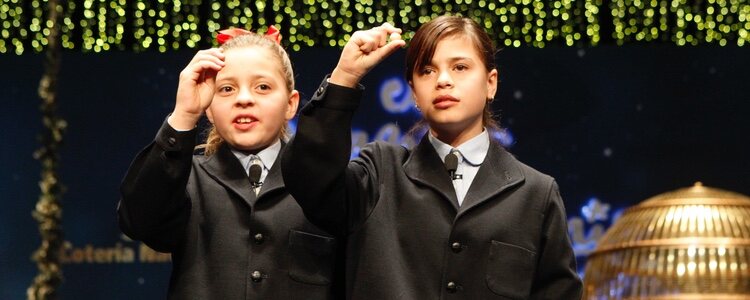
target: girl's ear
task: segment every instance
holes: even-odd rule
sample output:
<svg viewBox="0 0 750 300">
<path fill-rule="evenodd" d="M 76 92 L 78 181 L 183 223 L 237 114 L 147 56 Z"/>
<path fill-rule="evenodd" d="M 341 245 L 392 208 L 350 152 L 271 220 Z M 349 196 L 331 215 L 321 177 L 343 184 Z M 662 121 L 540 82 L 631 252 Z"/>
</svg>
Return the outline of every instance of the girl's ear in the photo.
<svg viewBox="0 0 750 300">
<path fill-rule="evenodd" d="M 487 99 L 493 99 L 495 96 L 497 91 L 498 79 L 498 74 L 497 69 L 493 69 L 488 73 L 487 88 Z"/>
<path fill-rule="evenodd" d="M 412 81 L 408 81 L 407 83 L 410 89 L 412 98 L 415 102 L 416 105 L 417 96 L 416 98 L 416 92 L 415 94 L 414 89 L 413 83 Z"/>
<path fill-rule="evenodd" d="M 214 124 L 212 113 L 210 109 L 206 109 L 205 112 L 207 117 L 211 124 Z"/>
<path fill-rule="evenodd" d="M 285 119 L 288 121 L 294 118 L 295 114 L 296 115 L 299 102 L 299 92 L 296 90 L 294 90 L 290 93 L 287 105 L 287 110 L 285 114 Z"/>
</svg>

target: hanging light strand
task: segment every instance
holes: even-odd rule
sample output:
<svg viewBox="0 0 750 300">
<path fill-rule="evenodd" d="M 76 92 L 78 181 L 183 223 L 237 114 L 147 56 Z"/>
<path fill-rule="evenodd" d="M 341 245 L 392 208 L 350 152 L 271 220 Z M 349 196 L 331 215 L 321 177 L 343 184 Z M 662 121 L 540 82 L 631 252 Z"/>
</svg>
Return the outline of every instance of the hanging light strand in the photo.
<svg viewBox="0 0 750 300">
<path fill-rule="evenodd" d="M 230 0 L 218 2 L 195 0 L 81 0 L 61 3 L 61 46 L 65 49 L 86 52 L 97 52 L 113 50 L 165 52 L 185 48 L 202 48 L 214 46 L 215 31 L 228 27 L 242 27 L 253 30 L 264 30 L 273 24 L 278 26 L 285 37 L 283 44 L 294 51 L 307 47 L 342 47 L 354 31 L 390 22 L 404 30 L 404 38 L 409 39 L 419 25 L 442 14 L 457 14 L 472 18 L 484 27 L 499 47 L 594 46 L 602 43 L 620 45 L 637 42 L 655 42 L 691 45 L 743 46 L 750 41 L 750 2 L 743 0 L 582 0 L 498 0 L 367 0 L 359 1 L 337 0 L 279 0 L 275 1 L 253 0 Z M 22 54 L 29 51 L 39 53 L 46 48 L 49 31 L 47 0 L 0 0 L 0 53 Z"/>
</svg>

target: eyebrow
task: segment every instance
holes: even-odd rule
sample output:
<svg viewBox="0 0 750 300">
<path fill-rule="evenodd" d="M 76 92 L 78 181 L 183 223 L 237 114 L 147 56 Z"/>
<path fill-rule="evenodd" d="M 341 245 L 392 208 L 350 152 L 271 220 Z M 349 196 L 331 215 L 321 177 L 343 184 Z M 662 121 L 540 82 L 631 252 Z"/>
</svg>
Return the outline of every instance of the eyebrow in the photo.
<svg viewBox="0 0 750 300">
<path fill-rule="evenodd" d="M 455 62 L 464 60 L 473 62 L 474 61 L 472 58 L 464 56 L 454 56 L 456 57 L 452 57 L 448 58 L 449 63 L 455 63 Z M 433 59 L 427 64 L 424 66 L 430 66 L 434 65 L 434 56 Z"/>
<path fill-rule="evenodd" d="M 459 56 L 455 57 L 452 57 L 448 59 L 450 60 L 448 61 L 453 62 L 461 60 L 464 60 L 473 61 L 473 59 L 469 57 Z"/>
<path fill-rule="evenodd" d="M 271 74 L 261 73 L 259 74 L 254 74 L 250 76 L 251 81 L 252 80 L 265 79 L 271 78 L 274 76 Z M 237 81 L 237 80 L 236 76 L 229 76 L 223 77 L 223 75 L 220 79 L 217 75 L 216 82 L 223 81 Z"/>
</svg>

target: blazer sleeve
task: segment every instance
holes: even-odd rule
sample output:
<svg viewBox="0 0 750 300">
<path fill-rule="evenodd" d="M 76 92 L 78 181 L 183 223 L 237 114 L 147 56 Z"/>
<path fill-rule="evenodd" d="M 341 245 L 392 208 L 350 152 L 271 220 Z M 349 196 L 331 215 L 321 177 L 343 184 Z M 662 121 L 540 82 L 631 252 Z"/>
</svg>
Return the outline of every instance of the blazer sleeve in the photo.
<svg viewBox="0 0 750 300">
<path fill-rule="evenodd" d="M 372 208 L 375 197 L 371 194 L 376 190 L 373 186 L 377 180 L 373 161 L 374 151 L 362 150 L 373 155 L 363 155 L 354 162 L 350 163 L 351 149 L 351 127 L 353 115 L 359 104 L 363 89 L 361 85 L 357 89 L 330 84 L 325 79 L 312 98 L 300 111 L 296 133 L 287 145 L 282 155 L 282 170 L 286 188 L 299 204 L 306 216 L 312 223 L 333 234 L 346 235 L 358 224 L 362 222 L 367 214 Z"/>
<path fill-rule="evenodd" d="M 190 203 L 185 191 L 188 179 L 191 171 L 193 151 L 195 144 L 196 130 L 181 132 L 174 130 L 165 120 L 154 140 L 138 154 L 127 171 L 120 188 L 121 197 L 117 208 L 119 225 L 124 234 L 133 239 L 142 241 L 152 248 L 162 252 L 171 252 L 185 228 L 186 223 L 189 215 Z"/>
<path fill-rule="evenodd" d="M 565 208 L 556 182 L 552 181 L 549 190 L 547 205 L 544 217 L 543 232 L 543 239 L 533 287 L 531 299 L 582 299 L 582 283 L 577 273 L 575 257 L 568 235 Z"/>
</svg>

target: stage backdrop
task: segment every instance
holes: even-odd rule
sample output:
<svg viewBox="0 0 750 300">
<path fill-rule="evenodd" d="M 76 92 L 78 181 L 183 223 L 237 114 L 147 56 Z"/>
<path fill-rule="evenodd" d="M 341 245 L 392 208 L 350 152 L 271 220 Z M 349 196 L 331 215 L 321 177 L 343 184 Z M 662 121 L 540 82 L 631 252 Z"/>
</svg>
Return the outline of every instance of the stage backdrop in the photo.
<svg viewBox="0 0 750 300">
<path fill-rule="evenodd" d="M 747 49 L 734 48 L 633 45 L 622 47 L 518 49 L 513 47 L 499 52 L 500 90 L 494 105 L 506 129 L 495 137 L 522 161 L 556 178 L 562 190 L 581 270 L 598 237 L 623 209 L 658 193 L 692 185 L 696 181 L 750 195 L 750 147 L 746 137 L 750 129 L 750 56 Z M 98 54 L 64 53 L 58 93 L 59 113 L 69 124 L 61 154 L 60 178 L 67 189 L 63 196 L 65 241 L 63 299 L 164 299 L 170 268 L 169 258 L 121 235 L 115 213 L 120 181 L 133 156 L 150 141 L 173 105 L 178 73 L 192 57 L 194 51 L 138 54 L 112 51 Z M 21 299 L 37 270 L 29 257 L 39 245 L 39 234 L 31 213 L 38 197 L 39 164 L 31 155 L 39 145 L 35 136 L 42 131 L 37 85 L 42 72 L 42 55 L 0 55 L 0 89 L 2 138 L 0 184 L 0 299 Z M 409 144 L 402 134 L 419 118 L 402 75 L 404 51 L 400 51 L 367 76 L 365 98 L 354 123 L 354 151 L 365 142 L 380 139 Z M 337 49 L 308 49 L 292 54 L 299 90 L 306 101 L 337 60 Z"/>
</svg>

